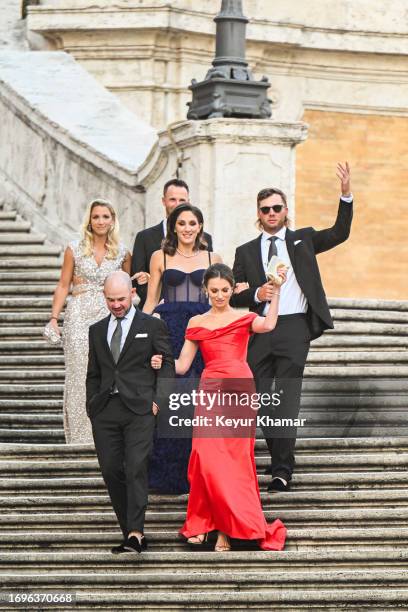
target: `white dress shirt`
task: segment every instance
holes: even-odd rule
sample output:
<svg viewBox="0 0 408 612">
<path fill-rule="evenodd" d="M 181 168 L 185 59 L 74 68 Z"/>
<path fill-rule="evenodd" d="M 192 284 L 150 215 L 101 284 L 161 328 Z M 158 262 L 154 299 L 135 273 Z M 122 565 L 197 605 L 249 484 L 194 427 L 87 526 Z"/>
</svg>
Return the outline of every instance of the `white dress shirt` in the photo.
<svg viewBox="0 0 408 612">
<path fill-rule="evenodd" d="M 167 220 L 169 219 L 165 218 L 162 222 L 163 230 L 163 237 L 166 237 L 167 233 Z"/>
<path fill-rule="evenodd" d="M 282 286 L 280 292 L 278 315 L 284 315 L 307 312 L 308 303 L 306 298 L 300 288 L 295 276 L 288 252 L 285 239 L 286 235 L 286 227 L 282 227 L 274 236 L 278 239 L 275 242 L 277 252 L 277 256 L 287 264 L 289 268 L 286 281 Z M 265 275 L 268 267 L 268 257 L 271 235 L 263 231 L 261 239 L 261 254 Z M 269 305 L 267 303 L 262 314 L 266 315 Z M 259 288 L 255 294 L 255 302 L 261 303 L 257 296 Z"/>
<path fill-rule="evenodd" d="M 275 242 L 277 250 L 277 256 L 285 262 L 289 267 L 286 281 L 282 286 L 280 292 L 278 315 L 284 315 L 302 313 L 306 313 L 308 308 L 308 302 L 299 285 L 296 279 L 287 249 L 285 237 L 286 237 L 286 227 L 282 227 L 274 236 L 278 239 Z M 271 234 L 263 232 L 261 240 L 261 254 L 265 275 L 268 267 L 268 258 Z M 341 200 L 351 204 L 353 201 L 352 193 L 350 196 L 341 196 Z M 255 303 L 260 303 L 258 296 L 259 287 L 254 295 Z M 266 304 L 262 314 L 266 315 L 269 305 Z"/>
<path fill-rule="evenodd" d="M 121 339 L 120 350 L 122 351 L 125 342 L 134 317 L 136 312 L 133 304 L 125 316 L 124 316 L 121 324 L 122 328 L 122 335 Z M 116 328 L 117 324 L 117 319 L 112 313 L 108 325 L 107 336 L 107 340 L 109 347 L 110 347 L 113 334 Z"/>
</svg>

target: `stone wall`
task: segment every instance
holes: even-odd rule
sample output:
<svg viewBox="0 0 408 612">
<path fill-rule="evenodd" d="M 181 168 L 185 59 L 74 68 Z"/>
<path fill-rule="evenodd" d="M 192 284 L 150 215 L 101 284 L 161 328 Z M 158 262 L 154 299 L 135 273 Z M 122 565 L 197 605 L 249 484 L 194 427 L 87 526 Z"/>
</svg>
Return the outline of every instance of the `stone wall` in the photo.
<svg viewBox="0 0 408 612">
<path fill-rule="evenodd" d="M 0 51 L 7 49 L 21 50 L 28 49 L 28 44 L 25 35 L 25 24 L 21 17 L 22 8 L 20 0 L 1 0 L 0 5 Z"/>
<path fill-rule="evenodd" d="M 322 228 L 331 226 L 336 215 L 338 194 L 335 166 L 337 160 L 349 159 L 353 166 L 353 189 L 356 205 L 351 236 L 347 242 L 334 250 L 319 256 L 321 269 L 328 295 L 340 297 L 381 297 L 385 299 L 407 299 L 406 281 L 408 266 L 408 248 L 406 243 L 408 190 L 407 172 L 408 162 L 408 120 L 403 117 L 392 117 L 311 111 L 307 111 L 303 119 L 308 122 L 310 138 L 297 149 L 296 196 L 297 225 Z"/>
<path fill-rule="evenodd" d="M 248 27 L 248 60 L 257 77 L 267 74 L 272 84 L 271 97 L 274 102 L 274 118 L 279 121 L 295 121 L 302 118 L 304 109 L 322 109 L 336 111 L 407 115 L 408 101 L 408 76 L 406 64 L 408 25 L 405 0 L 392 0 L 386 4 L 369 0 L 340 0 L 334 4 L 326 1 L 282 0 L 248 0 L 243 3 L 245 12 L 251 21 Z M 110 90 L 116 93 L 126 105 L 158 129 L 186 118 L 186 102 L 191 98 L 188 86 L 192 78 L 203 79 L 213 59 L 215 26 L 213 19 L 221 4 L 219 0 L 208 0 L 204 3 L 186 0 L 42 0 L 42 6 L 29 8 L 28 31 L 43 35 L 51 47 L 68 51 Z"/>
<path fill-rule="evenodd" d="M 136 231 L 144 227 L 145 219 L 144 189 L 140 184 L 137 170 L 145 161 L 157 138 L 155 130 L 141 121 L 121 105 L 115 96 L 106 91 L 68 55 L 63 53 L 3 52 L 0 56 L 0 197 L 7 205 L 17 209 L 29 219 L 53 242 L 63 244 L 76 233 L 86 207 L 92 198 L 101 197 L 111 200 L 118 210 L 122 225 L 122 237 L 130 247 Z"/>
</svg>

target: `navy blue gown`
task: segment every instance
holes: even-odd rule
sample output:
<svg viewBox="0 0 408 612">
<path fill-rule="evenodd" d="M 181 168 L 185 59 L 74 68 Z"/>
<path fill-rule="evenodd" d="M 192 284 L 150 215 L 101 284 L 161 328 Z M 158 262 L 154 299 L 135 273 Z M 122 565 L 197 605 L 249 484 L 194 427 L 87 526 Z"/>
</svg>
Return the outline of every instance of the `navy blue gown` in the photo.
<svg viewBox="0 0 408 612">
<path fill-rule="evenodd" d="M 198 269 L 188 274 L 178 269 L 166 268 L 166 257 L 164 257 L 165 267 L 162 278 L 162 295 L 164 302 L 156 307 L 155 312 L 159 313 L 161 318 L 167 325 L 169 331 L 174 357 L 178 358 L 185 340 L 185 332 L 190 318 L 208 311 L 210 307 L 202 289 L 202 282 L 205 269 Z M 180 494 L 189 492 L 189 484 L 187 478 L 187 471 L 191 448 L 191 438 L 169 438 L 159 437 L 156 430 L 149 467 L 149 488 L 155 492 Z M 190 369 L 184 376 L 176 378 L 190 378 L 199 379 L 204 366 L 199 350 Z M 211 261 L 209 253 L 209 266 Z"/>
</svg>

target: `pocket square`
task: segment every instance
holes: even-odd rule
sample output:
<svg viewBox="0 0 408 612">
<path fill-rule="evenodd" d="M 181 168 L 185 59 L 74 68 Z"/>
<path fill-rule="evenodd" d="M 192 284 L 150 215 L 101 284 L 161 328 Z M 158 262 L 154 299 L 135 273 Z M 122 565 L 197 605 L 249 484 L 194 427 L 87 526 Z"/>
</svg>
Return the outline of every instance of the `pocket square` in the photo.
<svg viewBox="0 0 408 612">
<path fill-rule="evenodd" d="M 297 240 L 295 241 L 294 242 L 294 246 L 298 245 L 300 243 L 304 241 L 301 240 Z"/>
<path fill-rule="evenodd" d="M 146 333 L 139 333 L 135 335 L 135 338 L 147 338 L 148 336 L 148 334 Z"/>
</svg>

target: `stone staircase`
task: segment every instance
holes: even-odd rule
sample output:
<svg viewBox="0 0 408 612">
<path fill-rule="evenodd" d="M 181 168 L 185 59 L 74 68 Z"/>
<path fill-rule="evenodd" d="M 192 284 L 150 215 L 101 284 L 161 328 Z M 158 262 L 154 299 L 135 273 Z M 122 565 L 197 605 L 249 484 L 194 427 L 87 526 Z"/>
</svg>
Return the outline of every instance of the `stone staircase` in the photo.
<svg viewBox="0 0 408 612">
<path fill-rule="evenodd" d="M 280 518 L 288 525 L 288 542 L 284 552 L 264 552 L 238 542 L 233 553 L 190 552 L 176 534 L 184 518 L 186 496 L 151 495 L 146 526 L 151 545 L 147 554 L 112 556 L 108 550 L 120 537 L 91 446 L 64 444 L 62 421 L 63 357 L 61 351 L 47 346 L 40 334 L 50 312 L 52 291 L 58 278 L 61 261 L 60 248 L 45 245 L 45 237 L 37 234 L 13 212 L 0 209 L 0 581 L 2 592 L 65 591 L 76 594 L 76 609 L 130 610 L 245 609 L 268 610 L 408 610 L 408 439 L 406 431 L 408 365 L 407 302 L 331 300 L 337 329 L 315 342 L 308 363 L 302 412 L 309 422 L 297 444 L 297 470 L 290 493 L 267 495 L 263 470 L 268 463 L 265 443 L 261 438 L 255 443 L 262 499 L 267 519 Z M 58 611 L 73 608 L 58 604 Z"/>
</svg>

